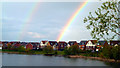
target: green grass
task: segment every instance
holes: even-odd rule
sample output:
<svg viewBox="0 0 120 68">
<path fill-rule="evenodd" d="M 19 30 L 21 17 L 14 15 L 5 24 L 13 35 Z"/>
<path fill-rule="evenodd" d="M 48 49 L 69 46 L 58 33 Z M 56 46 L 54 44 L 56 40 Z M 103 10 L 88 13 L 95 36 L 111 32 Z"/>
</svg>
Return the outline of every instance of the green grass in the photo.
<svg viewBox="0 0 120 68">
<path fill-rule="evenodd" d="M 60 55 L 65 55 L 64 52 L 65 51 L 57 51 L 57 54 Z"/>
</svg>

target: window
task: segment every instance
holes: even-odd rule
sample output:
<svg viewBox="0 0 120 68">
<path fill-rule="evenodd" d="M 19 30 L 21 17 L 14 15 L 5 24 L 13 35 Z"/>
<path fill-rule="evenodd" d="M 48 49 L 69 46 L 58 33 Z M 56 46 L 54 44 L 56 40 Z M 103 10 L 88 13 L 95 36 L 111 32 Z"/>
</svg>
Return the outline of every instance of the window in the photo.
<svg viewBox="0 0 120 68">
<path fill-rule="evenodd" d="M 63 45 L 60 46 L 63 47 Z"/>
</svg>

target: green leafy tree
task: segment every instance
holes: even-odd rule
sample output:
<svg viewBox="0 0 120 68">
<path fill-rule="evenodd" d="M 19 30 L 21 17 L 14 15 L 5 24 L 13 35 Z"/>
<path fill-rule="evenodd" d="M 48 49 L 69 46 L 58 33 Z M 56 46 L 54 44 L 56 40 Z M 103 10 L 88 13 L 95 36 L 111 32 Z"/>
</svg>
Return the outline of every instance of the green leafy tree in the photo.
<svg viewBox="0 0 120 68">
<path fill-rule="evenodd" d="M 104 57 L 104 58 L 111 59 L 113 58 L 112 51 L 111 52 L 112 47 L 109 45 L 107 46 L 106 46 L 102 49 L 102 53 Z"/>
<path fill-rule="evenodd" d="M 51 46 L 47 46 L 43 48 L 43 51 L 48 54 L 53 52 L 53 48 Z"/>
<path fill-rule="evenodd" d="M 21 52 L 25 52 L 26 49 L 22 46 L 20 46 L 16 49 Z"/>
<path fill-rule="evenodd" d="M 79 45 L 74 45 L 70 46 L 70 47 L 65 49 L 64 52 L 66 55 L 75 55 L 79 54 L 80 50 L 78 46 Z"/>
<path fill-rule="evenodd" d="M 115 61 L 120 60 L 120 46 L 117 46 L 112 48 L 113 59 L 115 59 Z"/>
<path fill-rule="evenodd" d="M 110 40 L 115 38 L 116 36 L 120 36 L 120 32 L 118 30 L 120 27 L 120 22 L 117 20 L 120 20 L 119 16 L 118 15 L 120 12 L 120 8 L 119 10 L 118 6 L 120 3 L 120 2 L 119 2 L 115 0 L 109 0 L 111 1 L 103 2 L 101 6 L 101 7 L 96 10 L 95 12 L 95 16 L 94 17 L 90 11 L 89 13 L 89 17 L 88 15 L 85 19 L 84 17 L 84 23 L 89 23 L 86 27 L 87 29 L 91 29 L 92 31 L 91 30 L 91 35 L 93 38 L 98 40 L 102 38 L 102 39 L 106 40 Z M 110 34 L 113 33 L 112 35 Z"/>
<path fill-rule="evenodd" d="M 7 49 L 10 50 L 11 50 L 12 46 L 9 42 L 7 45 Z"/>
</svg>

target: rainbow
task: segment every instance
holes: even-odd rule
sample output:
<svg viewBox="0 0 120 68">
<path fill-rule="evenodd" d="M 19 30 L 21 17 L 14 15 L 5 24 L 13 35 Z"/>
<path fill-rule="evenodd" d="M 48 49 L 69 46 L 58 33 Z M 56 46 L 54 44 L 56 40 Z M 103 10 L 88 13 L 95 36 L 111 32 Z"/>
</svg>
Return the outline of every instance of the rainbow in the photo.
<svg viewBox="0 0 120 68">
<path fill-rule="evenodd" d="M 87 5 L 88 1 L 89 0 L 86 0 L 83 4 L 82 2 L 82 6 L 81 4 L 78 9 L 76 11 L 71 17 L 68 21 L 67 23 L 63 28 L 61 32 L 57 38 L 57 41 L 60 41 L 63 37 L 65 33 L 70 26 L 75 20 L 79 14 L 82 9 Z"/>
<path fill-rule="evenodd" d="M 23 34 L 27 31 L 28 27 L 28 25 L 31 21 L 32 23 L 33 18 L 37 11 L 39 7 L 40 3 L 41 2 L 35 2 L 31 8 L 26 16 L 25 22 L 24 23 L 22 27 L 21 26 L 22 30 L 21 28 L 20 32 L 21 30 L 20 35 L 18 38 L 19 40 L 23 40 L 21 39 L 23 38 L 25 34 Z"/>
</svg>

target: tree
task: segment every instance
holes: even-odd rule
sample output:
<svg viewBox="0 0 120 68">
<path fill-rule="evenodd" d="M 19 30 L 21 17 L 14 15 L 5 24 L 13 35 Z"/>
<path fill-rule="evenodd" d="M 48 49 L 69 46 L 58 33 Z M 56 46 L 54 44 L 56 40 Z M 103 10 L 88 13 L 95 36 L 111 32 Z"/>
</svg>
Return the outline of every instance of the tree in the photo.
<svg viewBox="0 0 120 68">
<path fill-rule="evenodd" d="M 78 45 L 73 45 L 68 48 L 65 48 L 64 53 L 67 55 L 74 55 L 79 54 L 80 49 L 79 49 Z"/>
<path fill-rule="evenodd" d="M 12 46 L 9 42 L 7 45 L 7 49 L 10 50 L 11 50 Z"/>
<path fill-rule="evenodd" d="M 120 22 L 117 20 L 120 20 L 119 16 L 118 15 L 120 12 L 120 8 L 119 10 L 118 6 L 120 3 L 120 2 L 118 2 L 115 0 L 109 0 L 111 1 L 103 2 L 100 8 L 99 8 L 95 11 L 95 15 L 94 17 L 90 11 L 89 13 L 89 17 L 88 15 L 85 19 L 84 17 L 84 23 L 90 22 L 89 23 L 86 27 L 87 29 L 91 29 L 92 31 L 91 30 L 91 35 L 93 38 L 94 39 L 100 40 L 99 39 L 101 38 L 105 40 L 111 40 L 115 38 L 116 36 L 120 36 L 120 32 L 118 30 L 120 27 Z M 113 33 L 112 35 L 110 34 Z"/>
<path fill-rule="evenodd" d="M 48 53 L 52 53 L 53 52 L 53 48 L 50 46 L 45 46 L 47 47 L 43 48 L 43 51 L 48 54 Z"/>
<path fill-rule="evenodd" d="M 16 49 L 21 52 L 25 52 L 26 49 L 22 46 L 20 46 Z"/>
<path fill-rule="evenodd" d="M 108 46 L 105 46 L 102 50 L 103 57 L 108 59 L 112 59 L 113 57 L 111 49 L 112 48 L 109 44 Z"/>
<path fill-rule="evenodd" d="M 115 61 L 120 60 L 120 46 L 116 46 L 112 48 L 113 59 L 115 59 Z"/>
</svg>

